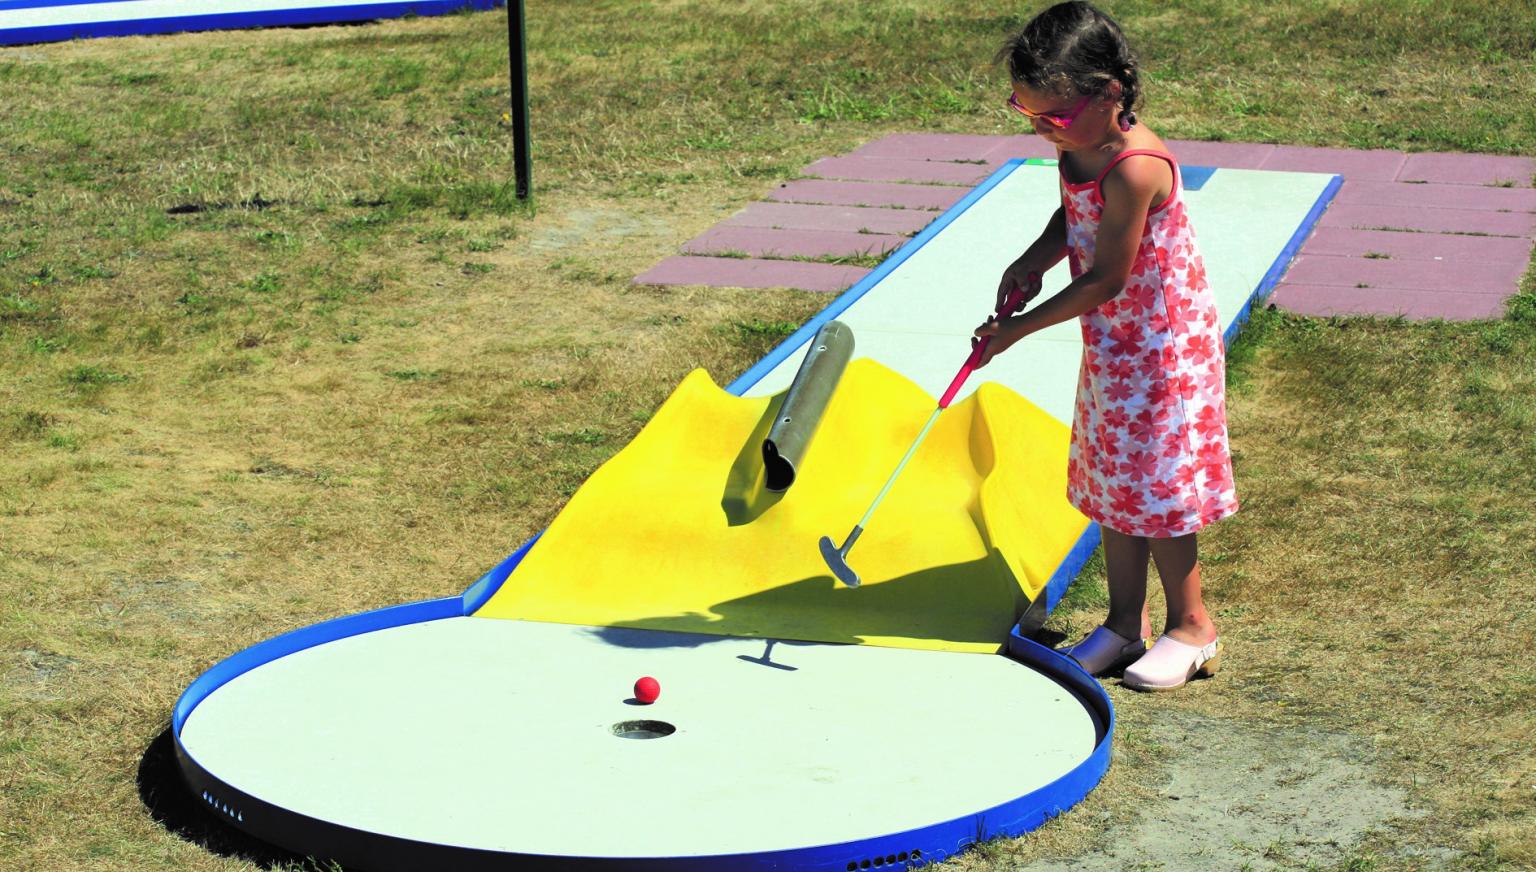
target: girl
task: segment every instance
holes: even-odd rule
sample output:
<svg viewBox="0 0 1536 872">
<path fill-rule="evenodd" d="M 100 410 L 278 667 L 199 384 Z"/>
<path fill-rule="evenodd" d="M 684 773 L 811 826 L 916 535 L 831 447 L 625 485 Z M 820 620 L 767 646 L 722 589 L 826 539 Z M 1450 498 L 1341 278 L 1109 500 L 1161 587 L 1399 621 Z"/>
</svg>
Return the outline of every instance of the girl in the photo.
<svg viewBox="0 0 1536 872">
<path fill-rule="evenodd" d="M 1008 100 L 1058 152 L 1063 202 L 1036 241 L 1002 273 L 997 306 L 1016 288 L 1038 295 L 1042 273 L 1066 256 L 1073 281 L 1060 292 L 1022 315 L 984 323 L 975 336 L 994 336 L 980 365 L 1034 331 L 1077 316 L 1084 343 L 1068 468 L 1068 499 L 1101 527 L 1111 603 L 1106 621 L 1065 652 L 1095 676 L 1125 665 L 1124 685 L 1143 690 L 1175 689 L 1197 675 L 1215 673 L 1221 648 L 1202 599 L 1195 532 L 1237 510 L 1225 424 L 1223 342 L 1213 298 L 1180 195 L 1178 166 L 1162 141 L 1133 114 L 1140 96 L 1137 65 L 1116 22 L 1086 2 L 1056 4 L 1029 22 L 998 54 L 1008 62 L 1013 92 Z M 1151 647 L 1146 585 L 1149 556 L 1159 573 L 1168 604 L 1164 631 Z"/>
</svg>

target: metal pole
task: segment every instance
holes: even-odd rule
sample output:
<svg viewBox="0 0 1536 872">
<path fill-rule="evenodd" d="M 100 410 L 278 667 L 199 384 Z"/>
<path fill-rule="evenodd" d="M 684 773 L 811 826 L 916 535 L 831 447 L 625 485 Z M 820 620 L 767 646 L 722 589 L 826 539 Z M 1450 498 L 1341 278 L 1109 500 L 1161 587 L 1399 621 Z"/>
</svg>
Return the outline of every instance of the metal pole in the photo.
<svg viewBox="0 0 1536 872">
<path fill-rule="evenodd" d="M 529 124 L 527 70 L 524 1 L 520 0 L 507 0 L 511 110 L 510 114 L 513 132 L 516 185 L 516 196 L 525 201 L 531 194 L 531 157 L 529 149 Z"/>
</svg>

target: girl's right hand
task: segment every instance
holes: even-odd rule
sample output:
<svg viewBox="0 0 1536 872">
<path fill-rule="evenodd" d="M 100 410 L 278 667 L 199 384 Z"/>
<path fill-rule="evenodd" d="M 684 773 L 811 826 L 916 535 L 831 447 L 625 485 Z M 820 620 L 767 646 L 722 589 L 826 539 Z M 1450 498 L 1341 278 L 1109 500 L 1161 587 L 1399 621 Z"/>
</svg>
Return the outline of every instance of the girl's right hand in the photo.
<svg viewBox="0 0 1536 872">
<path fill-rule="evenodd" d="M 1042 273 L 1023 261 L 1022 257 L 1015 261 L 1004 271 L 997 291 L 994 311 L 1000 311 L 1010 295 L 1016 288 L 1022 291 L 1024 295 L 1023 305 L 1026 305 L 1038 295 L 1042 288 Z"/>
</svg>

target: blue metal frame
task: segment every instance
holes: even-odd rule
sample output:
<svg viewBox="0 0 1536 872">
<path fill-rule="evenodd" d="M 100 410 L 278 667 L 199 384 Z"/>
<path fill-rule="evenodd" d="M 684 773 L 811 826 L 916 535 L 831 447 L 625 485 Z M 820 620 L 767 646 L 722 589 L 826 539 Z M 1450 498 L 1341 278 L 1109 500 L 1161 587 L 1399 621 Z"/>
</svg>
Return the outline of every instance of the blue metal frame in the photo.
<svg viewBox="0 0 1536 872">
<path fill-rule="evenodd" d="M 738 870 L 811 870 L 831 872 L 889 866 L 903 868 L 939 862 L 984 840 L 1023 835 L 1076 804 L 1102 779 L 1111 762 L 1115 714 L 1105 689 L 1073 662 L 1015 632 L 1009 640 L 1006 656 L 1052 678 L 1078 698 L 1095 722 L 1095 747 L 1085 759 L 1055 782 L 998 805 L 940 823 L 867 839 L 779 851 L 723 855 L 631 858 L 592 858 L 503 852 L 415 841 L 385 834 L 367 832 L 297 813 L 235 789 L 198 765 L 177 737 L 177 761 L 193 793 L 228 824 L 293 851 L 373 870 L 448 868 L 469 872 L 514 867 L 545 869 L 631 869 L 691 872 Z M 374 629 L 387 611 L 395 618 L 418 617 L 455 600 L 440 600 L 346 618 L 309 628 L 342 637 Z M 254 654 L 288 637 L 280 637 L 243 653 Z M 363 629 L 346 625 L 351 621 L 375 625 Z"/>
<path fill-rule="evenodd" d="M 0 28 L 0 46 L 64 41 L 81 38 L 163 34 L 180 32 L 337 23 L 394 18 L 410 15 L 431 16 L 447 14 L 465 9 L 486 10 L 504 5 L 505 0 L 403 0 L 326 5 L 318 1 L 311 7 L 245 11 L 230 13 L 207 12 L 201 14 L 8 28 Z M 122 0 L 0 0 L 0 11 L 83 5 L 104 5 Z"/>
</svg>

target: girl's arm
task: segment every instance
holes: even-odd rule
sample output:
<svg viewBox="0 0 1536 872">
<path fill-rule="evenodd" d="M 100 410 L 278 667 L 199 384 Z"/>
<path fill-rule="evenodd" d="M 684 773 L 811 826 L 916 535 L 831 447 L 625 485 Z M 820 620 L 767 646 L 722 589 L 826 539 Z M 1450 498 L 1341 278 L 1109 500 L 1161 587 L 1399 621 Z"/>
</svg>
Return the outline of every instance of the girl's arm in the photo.
<svg viewBox="0 0 1536 872">
<path fill-rule="evenodd" d="M 982 367 L 993 357 L 1029 334 L 1088 312 L 1115 297 L 1124 287 L 1134 264 L 1152 201 L 1159 192 L 1167 191 L 1171 196 L 1172 174 L 1165 160 L 1133 157 L 1121 162 L 1101 183 L 1101 191 L 1105 202 L 1096 239 L 1093 266 L 1052 297 L 1026 313 L 999 321 L 991 318 L 975 332 L 976 337 L 994 336 L 977 365 Z"/>
<path fill-rule="evenodd" d="M 994 311 L 999 311 L 1010 294 L 1017 288 L 1025 293 L 1025 304 L 1033 299 L 1040 291 L 1040 277 L 1066 256 L 1066 237 L 1064 208 L 1058 207 L 1039 236 L 1029 248 L 1005 269 L 998 287 Z"/>
</svg>

